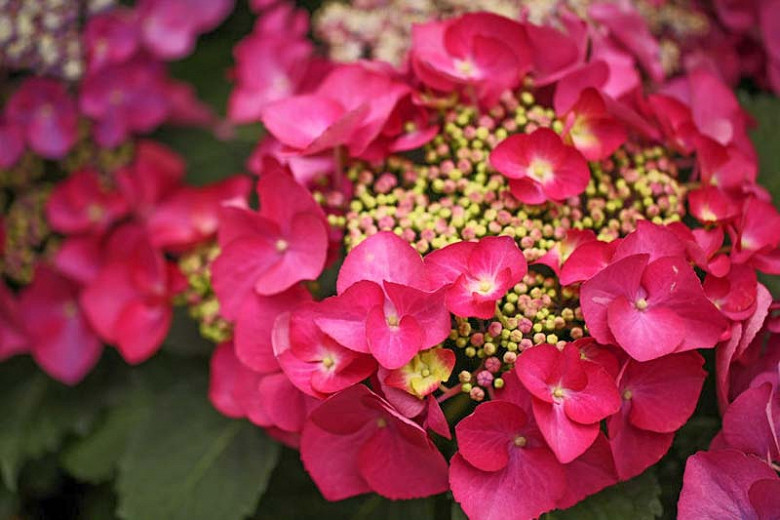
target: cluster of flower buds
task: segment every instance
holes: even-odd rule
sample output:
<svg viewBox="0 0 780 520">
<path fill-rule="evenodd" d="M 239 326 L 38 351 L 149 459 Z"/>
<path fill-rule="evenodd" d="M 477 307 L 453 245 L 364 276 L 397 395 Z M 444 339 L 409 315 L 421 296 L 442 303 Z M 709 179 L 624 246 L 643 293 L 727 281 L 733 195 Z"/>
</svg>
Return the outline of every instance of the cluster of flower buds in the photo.
<svg viewBox="0 0 780 520">
<path fill-rule="evenodd" d="M 218 208 L 224 203 L 244 200 L 251 186 L 246 178 L 233 178 L 199 189 L 184 184 L 184 161 L 165 147 L 137 137 L 166 121 L 211 125 L 216 117 L 196 99 L 190 86 L 168 77 L 163 60 L 182 57 L 192 50 L 196 36 L 220 23 L 232 7 L 232 1 L 144 0 L 131 7 L 82 2 L 9 1 L 10 7 L 0 15 L 0 34 L 7 23 L 14 27 L 14 44 L 1 46 L 6 53 L 24 45 L 20 38 L 38 38 L 41 44 L 58 35 L 28 33 L 23 29 L 64 31 L 54 45 L 67 52 L 73 36 L 83 62 L 84 75 L 68 73 L 69 64 L 62 64 L 65 78 L 17 75 L 2 87 L 4 102 L 0 116 L 0 234 L 3 253 L 0 267 L 5 283 L 1 284 L 0 359 L 29 352 L 47 373 L 66 384 L 78 383 L 98 361 L 104 343 L 115 345 L 129 363 L 139 363 L 158 350 L 170 326 L 174 296 L 187 285 L 173 260 L 202 242 L 214 241 Z M 0 67 L 32 66 L 40 71 L 35 62 L 15 62 L 2 58 Z"/>
<path fill-rule="evenodd" d="M 269 132 L 250 162 L 258 174 L 259 211 L 237 206 L 223 209 L 218 226 L 219 255 L 209 263 L 203 295 L 213 292 L 208 319 L 228 322 L 212 361 L 211 400 L 228 417 L 245 417 L 287 444 L 300 448 L 303 463 L 325 497 L 334 501 L 370 491 L 398 500 L 451 491 L 470 519 L 531 518 L 551 509 L 570 507 L 592 493 L 637 475 L 660 460 L 695 409 L 706 374 L 699 349 L 716 349 L 720 393 L 727 397 L 735 363 L 752 372 L 760 349 L 733 346 L 750 343 L 771 302 L 755 271 L 780 274 L 780 216 L 756 181 L 756 158 L 746 134 L 747 119 L 726 84 L 708 67 L 695 68 L 668 88 L 646 96 L 634 75 L 602 52 L 589 24 L 567 15 L 561 27 L 520 22 L 489 13 L 474 13 L 413 27 L 405 75 L 380 62 L 329 65 L 317 86 L 306 85 L 312 54 L 301 46 L 307 67 L 277 54 L 270 65 L 293 95 L 277 98 L 271 84 L 253 85 L 240 71 L 234 97 L 249 122 L 259 117 Z M 287 7 L 266 5 L 255 32 L 236 52 L 240 68 L 257 54 L 247 42 L 290 38 L 276 31 L 280 20 L 298 19 Z M 328 271 L 336 273 L 335 294 L 321 292 Z M 771 399 L 767 385 L 755 399 Z M 776 438 L 763 436 L 759 451 Z"/>
</svg>

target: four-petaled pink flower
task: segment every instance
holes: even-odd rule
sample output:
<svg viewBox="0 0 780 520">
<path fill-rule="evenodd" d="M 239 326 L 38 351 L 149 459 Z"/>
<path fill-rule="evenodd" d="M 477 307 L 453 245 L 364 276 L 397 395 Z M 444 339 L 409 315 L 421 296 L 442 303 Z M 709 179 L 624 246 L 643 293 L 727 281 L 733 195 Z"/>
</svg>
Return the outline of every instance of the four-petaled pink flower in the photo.
<svg viewBox="0 0 780 520">
<path fill-rule="evenodd" d="M 381 232 L 368 238 L 348 254 L 341 268 L 337 282 L 338 295 L 327 306 L 323 306 L 323 316 L 315 318 L 317 325 L 327 334 L 348 348 L 357 352 L 370 352 L 383 368 L 394 369 L 402 367 L 420 351 L 436 345 L 446 339 L 450 330 L 450 315 L 444 305 L 446 288 L 432 287 L 423 259 L 407 242 L 390 232 Z"/>
<path fill-rule="evenodd" d="M 306 189 L 298 184 L 287 171 L 277 166 L 274 170 L 269 169 L 258 183 L 257 190 L 260 201 L 259 212 L 240 207 L 224 207 L 218 237 L 222 252 L 213 265 L 213 283 L 214 289 L 222 304 L 222 312 L 225 318 L 234 319 L 245 299 L 251 297 L 253 292 L 267 296 L 285 291 L 301 280 L 313 280 L 319 276 L 325 265 L 328 243 L 328 228 L 323 211 Z"/>
<path fill-rule="evenodd" d="M 620 399 L 614 379 L 598 364 L 582 359 L 579 348 L 570 342 L 561 350 L 549 344 L 538 345 L 527 350 L 517 359 L 516 371 L 519 379 L 533 396 L 532 407 L 536 421 L 548 445 L 561 463 L 568 463 L 581 455 L 592 445 L 599 433 L 599 422 L 620 409 Z"/>
<path fill-rule="evenodd" d="M 429 254 L 424 259 L 432 284 L 436 287 L 449 286 L 445 299 L 446 306 L 453 314 L 464 317 L 475 317 L 488 319 L 494 316 L 496 302 L 504 296 L 509 289 L 522 280 L 527 271 L 525 258 L 513 239 L 509 237 L 486 237 L 477 242 L 458 242 Z"/>
<path fill-rule="evenodd" d="M 590 176 L 590 171 L 584 157 L 576 148 L 566 145 L 552 129 L 540 128 L 529 134 L 519 134 L 513 135 L 502 141 L 489 155 L 492 166 L 508 178 L 512 193 L 521 201 L 528 204 L 540 204 L 550 200 L 559 202 L 582 193 L 587 186 Z"/>
<path fill-rule="evenodd" d="M 402 415 L 386 401 L 363 385 L 355 385 L 334 395 L 325 401 L 310 414 L 304 427 L 301 440 L 301 457 L 304 465 L 323 495 L 330 500 L 339 500 L 371 491 L 394 500 L 429 496 L 447 491 L 447 462 L 420 426 Z"/>
</svg>

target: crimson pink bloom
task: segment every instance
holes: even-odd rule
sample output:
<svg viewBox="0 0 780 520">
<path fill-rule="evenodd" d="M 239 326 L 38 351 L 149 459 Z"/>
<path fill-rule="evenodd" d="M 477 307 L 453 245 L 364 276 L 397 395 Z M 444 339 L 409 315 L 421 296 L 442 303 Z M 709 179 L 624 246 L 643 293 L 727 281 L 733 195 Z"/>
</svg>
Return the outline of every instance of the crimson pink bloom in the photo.
<svg viewBox="0 0 780 520">
<path fill-rule="evenodd" d="M 561 284 L 565 286 L 584 281 L 589 279 L 609 265 L 621 240 L 617 239 L 610 242 L 605 242 L 596 240 L 595 234 L 592 239 L 583 241 L 572 251 L 561 268 L 559 277 Z"/>
<path fill-rule="evenodd" d="M 292 385 L 287 377 L 279 371 L 265 374 L 258 373 L 245 366 L 235 355 L 232 344 L 228 342 L 218 346 L 211 359 L 209 398 L 215 408 L 225 415 L 232 418 L 241 418 L 245 417 L 253 423 L 264 428 L 272 437 L 294 448 L 298 447 L 300 433 L 309 412 L 319 401 L 305 395 Z"/>
<path fill-rule="evenodd" d="M 149 132 L 162 123 L 169 115 L 170 104 L 167 98 L 167 86 L 161 64 L 146 59 L 142 54 L 133 59 L 119 64 L 107 66 L 95 73 L 87 76 L 82 83 L 80 94 L 80 108 L 85 115 L 94 120 L 93 132 L 98 143 L 103 146 L 111 148 L 120 144 L 134 132 Z"/>
<path fill-rule="evenodd" d="M 53 79 L 35 77 L 26 79 L 15 91 L 9 100 L 5 108 L 6 119 L 8 123 L 17 127 L 22 131 L 29 147 L 38 154 L 49 159 L 62 159 L 77 141 L 78 133 L 78 114 L 76 106 L 63 84 Z"/>
<path fill-rule="evenodd" d="M 413 26 L 410 59 L 416 74 L 425 84 L 443 92 L 449 92 L 466 87 L 472 89 L 471 93 L 487 105 L 494 103 L 503 91 L 517 87 L 531 67 L 531 51 L 524 26 L 516 21 L 491 13 L 471 13 L 449 20 L 432 22 Z"/>
<path fill-rule="evenodd" d="M 585 230 L 569 229 L 561 240 L 556 240 L 554 246 L 542 257 L 532 263 L 545 265 L 552 269 L 560 279 L 562 274 L 562 268 L 568 260 L 571 255 L 583 244 L 596 241 L 596 234 L 591 230 Z M 601 267 L 606 266 L 612 255 L 610 254 Z M 561 280 L 562 285 L 569 285 L 565 283 Z M 583 279 L 590 277 L 586 276 Z"/>
<path fill-rule="evenodd" d="M 722 190 L 712 186 L 706 186 L 690 191 L 688 195 L 688 203 L 691 214 L 695 217 L 704 225 L 714 224 L 731 220 L 738 216 L 740 208 L 730 196 Z"/>
<path fill-rule="evenodd" d="M 706 275 L 703 286 L 706 295 L 726 317 L 732 320 L 739 321 L 746 319 L 755 312 L 758 282 L 756 272 L 750 267 L 740 264 L 733 264 L 727 276 L 719 278 L 711 274 Z"/>
<path fill-rule="evenodd" d="M 410 92 L 410 88 L 405 84 L 393 78 L 391 72 L 377 65 L 372 67 L 364 64 L 351 64 L 337 66 L 322 82 L 314 93 L 283 99 L 267 105 L 263 111 L 262 120 L 271 134 L 285 145 L 306 156 L 341 146 L 346 146 L 351 157 L 359 157 L 379 135 L 400 99 Z"/>
<path fill-rule="evenodd" d="M 310 68 L 313 49 L 312 45 L 305 36 L 285 33 L 278 33 L 269 34 L 256 28 L 254 32 L 245 38 L 236 45 L 233 52 L 236 64 L 234 72 L 236 85 L 229 98 L 228 115 L 231 120 L 239 123 L 259 120 L 263 109 L 270 103 L 296 94 Z"/>
<path fill-rule="evenodd" d="M 436 345 L 448 337 L 451 322 L 450 315 L 443 304 L 446 287 L 430 293 L 430 282 L 422 258 L 412 246 L 391 232 L 380 232 L 366 239 L 348 254 L 339 272 L 337 283 L 338 296 L 329 300 L 323 307 L 323 315 L 315 320 L 324 332 L 348 348 L 357 352 L 370 352 L 383 367 L 395 370 L 405 365 L 420 351 Z"/>
<path fill-rule="evenodd" d="M 772 468 L 755 457 L 731 449 L 706 452 L 699 452 L 689 458 L 686 464 L 682 490 L 677 506 L 679 519 L 684 520 L 692 520 L 736 518 L 747 520 L 769 520 L 777 518 L 777 513 L 780 508 L 780 479 Z"/>
<path fill-rule="evenodd" d="M 323 304 L 310 303 L 301 305 L 290 313 L 281 314 L 275 321 L 272 334 L 274 353 L 280 365 L 291 382 L 303 392 L 314 397 L 323 398 L 349 387 L 366 379 L 376 370 L 376 362 L 368 355 L 355 352 L 344 347 L 322 332 L 313 319 L 318 315 L 318 306 Z"/>
<path fill-rule="evenodd" d="M 251 293 L 244 301 L 234 321 L 234 335 L 235 353 L 239 360 L 250 369 L 260 373 L 278 372 L 280 368 L 275 356 L 272 341 L 275 320 L 279 315 L 290 312 L 300 305 L 311 301 L 311 295 L 300 283 L 283 292 L 269 296 Z"/>
<path fill-rule="evenodd" d="M 521 201 L 528 204 L 541 204 L 548 200 L 561 201 L 584 192 L 591 175 L 588 165 L 581 153 L 574 148 L 565 144 L 554 131 L 546 128 L 540 128 L 529 134 L 515 134 L 500 142 L 490 155 L 490 164 L 510 180 L 509 184 L 513 194 Z"/>
<path fill-rule="evenodd" d="M 167 60 L 181 58 L 193 51 L 198 34 L 214 29 L 230 12 L 235 4 L 234 0 L 140 0 L 136 9 L 139 13 L 141 33 L 145 46 L 157 56 Z"/>
<path fill-rule="evenodd" d="M 735 191 L 740 193 L 748 186 L 756 183 L 758 165 L 756 160 L 745 153 L 734 145 L 724 145 L 706 136 L 701 136 L 695 141 L 697 158 L 702 182 L 727 191 Z"/>
<path fill-rule="evenodd" d="M 213 285 L 222 307 L 223 315 L 230 320 L 235 318 L 243 303 L 253 292 L 266 296 L 283 292 L 301 280 L 312 280 L 317 278 L 324 268 L 328 245 L 328 226 L 321 208 L 306 189 L 297 183 L 289 173 L 277 165 L 277 169 L 267 171 L 258 183 L 257 190 L 260 201 L 259 212 L 237 207 L 224 207 L 219 231 L 220 255 L 213 265 Z"/>
<path fill-rule="evenodd" d="M 107 261 L 81 295 L 80 300 L 85 313 L 93 327 L 106 342 L 116 345 L 120 353 L 127 362 L 135 364 L 146 360 L 158 350 L 167 334 L 172 318 L 172 297 L 179 281 L 174 267 L 167 264 L 161 252 L 153 247 L 141 228 L 130 224 L 114 232 L 108 245 Z"/>
<path fill-rule="evenodd" d="M 0 284 L 0 362 L 14 355 L 24 353 L 29 351 L 29 345 L 30 341 L 22 323 L 18 299 L 5 284 Z"/>
<path fill-rule="evenodd" d="M 549 26 L 528 23 L 524 25 L 531 50 L 530 56 L 533 61 L 532 72 L 534 84 L 538 86 L 550 85 L 583 65 L 588 47 L 588 37 L 587 28 L 584 21 L 575 15 L 564 11 L 561 17 L 564 32 Z"/>
<path fill-rule="evenodd" d="M 611 264 L 583 284 L 581 290 L 581 302 L 583 314 L 591 335 L 600 343 L 618 345 L 637 361 L 648 361 L 674 352 L 713 347 L 726 327 L 726 320 L 705 295 L 700 282 L 683 256 L 665 256 L 653 261 L 650 254 L 631 254 Z"/>
<path fill-rule="evenodd" d="M 564 497 L 567 485 L 565 469 L 548 446 L 531 413 L 531 397 L 512 375 L 508 373 L 507 388 L 498 400 L 479 404 L 474 412 L 459 422 L 455 429 L 459 450 L 450 461 L 450 484 L 455 499 L 472 520 L 497 520 L 509 518 L 533 518 L 556 507 L 558 501 Z"/>
<path fill-rule="evenodd" d="M 623 125 L 608 113 L 606 104 L 601 94 L 595 88 L 587 88 L 581 94 L 578 100 L 564 117 L 566 124 L 564 131 L 565 139 L 581 152 L 586 159 L 591 161 L 600 160 L 608 157 L 627 140 L 627 134 Z"/>
<path fill-rule="evenodd" d="M 252 376 L 254 372 L 245 367 L 235 355 L 233 346 L 229 341 L 217 346 L 211 358 L 210 369 L 209 399 L 214 407 L 225 416 L 236 419 L 246 417 L 246 412 L 239 396 L 243 371 Z"/>
<path fill-rule="evenodd" d="M 641 84 L 642 79 L 633 57 L 610 38 L 608 34 L 590 34 L 590 62 L 604 62 L 608 67 L 608 77 L 599 90 L 617 99 L 637 89 Z"/>
<path fill-rule="evenodd" d="M 659 43 L 652 34 L 645 19 L 632 4 L 628 3 L 617 4 L 608 2 L 599 2 L 589 6 L 588 15 L 595 21 L 606 28 L 611 36 L 632 54 L 650 76 L 654 82 L 662 82 L 665 75 L 661 60 L 661 49 Z"/>
<path fill-rule="evenodd" d="M 580 350 L 576 345 L 568 343 L 562 351 L 551 345 L 543 344 L 527 349 L 517 360 L 516 371 L 519 379 L 533 396 L 532 406 L 535 419 L 548 445 L 561 463 L 568 463 L 580 456 L 592 445 L 599 433 L 599 422 L 620 409 L 620 399 L 614 379 L 600 365 L 581 359 Z"/>
<path fill-rule="evenodd" d="M 445 301 L 450 312 L 459 316 L 488 319 L 494 316 L 496 302 L 503 297 L 510 288 L 521 281 L 527 270 L 527 264 L 525 258 L 511 237 L 486 237 L 477 242 L 459 242 L 433 252 L 426 256 L 424 261 L 432 282 L 435 287 L 449 286 Z"/>
<path fill-rule="evenodd" d="M 383 129 L 381 134 L 364 154 L 369 159 L 373 158 L 375 153 L 378 158 L 385 158 L 389 152 L 399 152 L 417 149 L 430 141 L 439 132 L 439 127 L 431 124 L 429 111 L 423 106 L 413 93 L 404 97 L 399 101 Z"/>
<path fill-rule="evenodd" d="M 88 70 L 91 74 L 107 65 L 125 62 L 133 56 L 139 47 L 139 36 L 134 11 L 126 8 L 115 8 L 108 12 L 89 18 L 84 31 L 84 45 L 86 50 Z"/>
<path fill-rule="evenodd" d="M 243 176 L 235 176 L 206 186 L 192 187 L 184 184 L 185 166 L 182 158 L 169 149 L 154 142 L 145 140 L 139 142 L 133 163 L 119 171 L 116 177 L 120 190 L 138 219 L 144 224 L 155 247 L 178 250 L 192 246 L 216 234 L 220 209 L 224 204 L 245 205 L 251 187 L 250 180 Z"/>
<path fill-rule="evenodd" d="M 154 211 L 159 201 L 183 184 L 185 172 L 185 163 L 181 157 L 168 148 L 156 142 L 149 140 L 140 140 L 136 146 L 135 155 L 131 164 L 125 167 L 117 173 L 117 183 L 123 195 L 129 203 L 133 211 L 140 220 L 146 220 Z"/>
<path fill-rule="evenodd" d="M 391 499 L 408 499 L 429 496 L 447 491 L 447 462 L 420 426 L 403 416 L 386 401 L 362 385 L 356 385 L 330 397 L 311 413 L 305 424 L 301 440 L 301 457 L 305 467 L 325 498 L 329 500 L 338 500 L 372 491 Z"/>
<path fill-rule="evenodd" d="M 755 154 L 746 131 L 749 119 L 730 87 L 725 84 L 722 79 L 713 72 L 701 67 L 692 71 L 685 76 L 672 81 L 663 89 L 663 93 L 672 96 L 690 107 L 691 116 L 697 132 L 713 139 L 723 145 L 733 144 L 743 151 L 751 156 Z"/>
<path fill-rule="evenodd" d="M 270 134 L 267 134 L 259 141 L 258 145 L 247 160 L 246 167 L 252 174 L 261 175 L 267 163 L 273 160 L 285 167 L 289 168 L 297 182 L 304 186 L 311 186 L 314 180 L 335 169 L 334 153 L 326 153 L 308 156 L 291 155 L 284 151 L 284 146 Z"/>
<path fill-rule="evenodd" d="M 239 205 L 244 204 L 248 197 L 251 186 L 249 178 L 242 176 L 236 176 L 205 186 L 182 186 L 160 201 L 146 221 L 147 230 L 155 247 L 180 250 L 194 245 L 216 235 L 218 229 L 220 208 L 227 204 Z"/>
<path fill-rule="evenodd" d="M 725 445 L 756 456 L 769 464 L 780 461 L 780 445 L 778 441 L 778 428 L 780 428 L 780 394 L 777 389 L 778 385 L 778 378 L 777 367 L 772 370 L 756 378 L 750 388 L 741 393 L 729 406 L 723 417 L 722 441 Z"/>
<path fill-rule="evenodd" d="M 780 214 L 770 202 L 750 197 L 744 204 L 741 221 L 729 230 L 733 246 L 731 257 L 732 262 L 739 263 L 746 263 L 768 274 L 780 274 Z"/>
<path fill-rule="evenodd" d="M 378 393 L 385 399 L 398 411 L 406 417 L 415 421 L 425 429 L 436 433 L 449 440 L 453 439 L 450 427 L 436 398 L 433 394 L 429 394 L 423 399 L 416 394 L 408 393 L 409 381 L 402 372 L 404 368 L 394 371 L 390 371 L 380 366 L 371 381 L 372 387 L 378 389 Z M 441 348 L 431 350 L 439 367 L 451 371 L 450 360 L 454 367 L 454 352 Z M 447 353 L 452 354 L 451 358 Z"/>
<path fill-rule="evenodd" d="M 57 184 L 47 202 L 46 211 L 47 220 L 54 230 L 66 234 L 86 233 L 90 232 L 101 233 L 107 229 L 128 211 L 127 203 L 120 193 L 107 187 L 98 176 L 97 172 L 90 170 L 81 170 L 70 175 L 67 179 Z"/>
<path fill-rule="evenodd" d="M 16 124 L 8 123 L 0 112 L 0 168 L 9 168 L 15 164 L 23 154 L 25 147 L 23 129 Z"/>
<path fill-rule="evenodd" d="M 65 384 L 74 385 L 81 381 L 98 361 L 103 349 L 102 344 L 85 317 L 85 313 L 79 305 L 80 287 L 47 266 L 39 266 L 36 270 L 33 282 L 22 291 L 19 302 L 19 315 L 23 323 L 32 356 L 41 368 L 52 377 Z"/>
<path fill-rule="evenodd" d="M 690 418 L 696 406 L 706 374 L 702 367 L 704 360 L 696 351 L 665 356 L 642 364 L 629 358 L 623 368 L 618 383 L 622 404 L 621 411 L 608 419 L 607 424 L 609 437 L 618 475 L 622 481 L 637 475 L 656 462 L 669 450 L 675 432 Z"/>
<path fill-rule="evenodd" d="M 774 360 L 772 355 L 757 355 L 762 352 L 764 337 L 760 334 L 770 313 L 772 302 L 772 295 L 764 285 L 758 284 L 756 294 L 756 303 L 754 312 L 745 320 L 732 323 L 729 335 L 724 337 L 716 349 L 716 386 L 718 401 L 721 412 L 725 413 L 729 403 L 748 387 L 753 378 L 757 374 L 756 367 L 763 371 L 762 362 Z M 739 373 L 743 374 L 741 385 L 735 379 Z M 770 340 L 768 345 L 770 352 L 773 344 Z"/>
</svg>

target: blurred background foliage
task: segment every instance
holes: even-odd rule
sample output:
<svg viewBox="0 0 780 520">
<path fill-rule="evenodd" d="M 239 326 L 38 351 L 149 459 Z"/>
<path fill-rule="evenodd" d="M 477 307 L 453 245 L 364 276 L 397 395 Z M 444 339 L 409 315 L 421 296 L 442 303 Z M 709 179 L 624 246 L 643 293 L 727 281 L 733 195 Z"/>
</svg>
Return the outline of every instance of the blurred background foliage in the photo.
<svg viewBox="0 0 780 520">
<path fill-rule="evenodd" d="M 194 324 L 180 312 L 161 353 L 139 367 L 128 367 L 112 349 L 107 349 L 97 369 L 80 385 L 72 389 L 46 378 L 29 359 L 21 358 L 0 364 L 0 519 L 167 520 L 217 520 L 464 520 L 465 516 L 448 496 L 396 503 L 371 495 L 336 503 L 325 502 L 305 472 L 295 451 L 280 446 L 248 422 L 230 420 L 215 412 L 207 400 L 208 360 L 213 346 L 200 338 Z M 635 479 L 599 493 L 569 511 L 548 513 L 548 520 L 645 520 L 673 519 L 686 457 L 707 446 L 720 426 L 714 405 L 714 390 L 710 377 L 698 412 L 678 435 L 669 454 L 657 465 Z M 193 83 L 201 97 L 224 115 L 230 87 L 229 79 L 233 45 L 251 30 L 254 19 L 243 0 L 238 0 L 236 11 L 221 27 L 200 39 L 195 54 L 171 66 L 175 76 Z M 258 126 L 239 127 L 231 140 L 219 140 L 203 129 L 166 128 L 153 135 L 186 157 L 189 180 L 199 185 L 240 172 L 263 130 Z M 747 87 L 739 91 L 741 101 L 758 123 L 752 134 L 761 162 L 760 178 L 778 203 L 780 194 L 780 100 Z M 777 298 L 780 294 L 780 277 L 764 278 Z M 298 2 L 311 11 L 320 2 Z"/>
</svg>

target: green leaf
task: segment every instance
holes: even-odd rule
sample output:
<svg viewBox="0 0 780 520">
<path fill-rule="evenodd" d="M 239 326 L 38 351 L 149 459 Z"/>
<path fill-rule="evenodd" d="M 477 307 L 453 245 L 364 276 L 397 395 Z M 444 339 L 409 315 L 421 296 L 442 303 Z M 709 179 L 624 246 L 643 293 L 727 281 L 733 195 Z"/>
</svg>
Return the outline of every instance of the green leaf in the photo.
<svg viewBox="0 0 780 520">
<path fill-rule="evenodd" d="M 4 485 L 0 484 L 0 520 L 9 520 L 15 517 L 19 505 L 17 496 L 6 488 Z"/>
<path fill-rule="evenodd" d="M 187 380 L 157 397 L 154 408 L 136 430 L 120 462 L 117 489 L 119 503 L 118 516 L 128 520 L 215 520 L 238 520 L 252 513 L 265 488 L 278 456 L 278 445 L 266 437 L 259 428 L 247 423 L 227 419 L 215 411 L 207 400 L 207 385 L 202 377 Z"/>
<path fill-rule="evenodd" d="M 458 503 L 453 502 L 451 508 L 451 520 L 468 520 L 467 516 Z"/>
<path fill-rule="evenodd" d="M 393 501 L 389 500 L 377 495 L 372 495 L 364 500 L 350 520 L 378 520 L 433 519 L 435 512 L 435 502 L 433 498 Z"/>
<path fill-rule="evenodd" d="M 200 334 L 198 323 L 188 315 L 187 309 L 183 307 L 175 307 L 174 309 L 172 325 L 164 342 L 163 347 L 166 352 L 187 357 L 206 357 L 210 356 L 214 349 L 214 343 L 207 340 Z"/>
<path fill-rule="evenodd" d="M 58 450 L 66 435 L 88 431 L 105 403 L 109 385 L 107 370 L 103 369 L 97 370 L 76 387 L 68 387 L 53 380 L 39 371 L 29 359 L 13 359 L 0 365 L 0 415 L 3 419 L 3 426 L 0 430 L 0 468 L 3 483 L 12 491 L 16 489 L 18 472 L 24 462 Z"/>
<path fill-rule="evenodd" d="M 661 489 L 655 470 L 651 468 L 641 475 L 633 479 L 608 488 L 586 499 L 568 510 L 551 512 L 543 517 L 547 520 L 654 520 L 663 514 L 663 509 L 660 499 Z"/>
<path fill-rule="evenodd" d="M 118 404 L 110 409 L 103 421 L 87 436 L 71 444 L 63 453 L 61 457 L 61 463 L 65 470 L 78 479 L 95 484 L 110 480 L 113 476 L 118 463 L 124 452 L 130 437 L 135 427 L 145 418 L 149 411 L 148 407 L 151 397 L 139 390 L 128 397 L 126 401 Z"/>
</svg>

